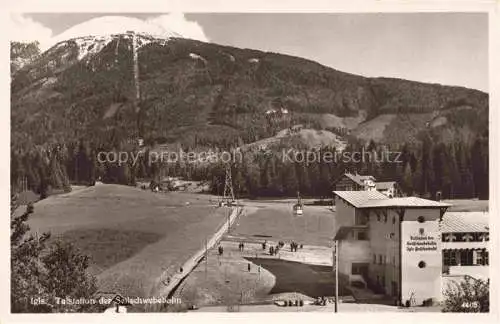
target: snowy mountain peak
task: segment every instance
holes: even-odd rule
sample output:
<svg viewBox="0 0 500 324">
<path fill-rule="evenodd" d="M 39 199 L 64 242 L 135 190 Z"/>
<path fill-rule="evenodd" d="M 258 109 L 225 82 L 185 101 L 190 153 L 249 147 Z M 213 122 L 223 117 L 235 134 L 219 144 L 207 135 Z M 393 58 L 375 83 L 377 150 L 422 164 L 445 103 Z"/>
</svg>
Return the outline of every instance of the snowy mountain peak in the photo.
<svg viewBox="0 0 500 324">
<path fill-rule="evenodd" d="M 161 25 L 135 18 L 119 16 L 104 16 L 89 20 L 74 26 L 59 35 L 55 37 L 56 42 L 82 37 L 91 36 L 107 36 L 117 34 L 124 34 L 128 32 L 134 32 L 140 34 L 154 36 L 152 37 L 167 39 L 173 37 L 183 37 L 180 34 Z"/>
<path fill-rule="evenodd" d="M 146 45 L 152 43 L 156 43 L 163 46 L 166 45 L 170 37 L 179 37 L 176 33 L 171 33 L 172 36 L 167 37 L 166 35 L 156 36 L 143 32 L 127 31 L 123 33 L 103 35 L 87 36 L 83 36 L 64 40 L 59 42 L 47 51 L 49 53 L 54 52 L 69 45 L 72 47 L 76 44 L 77 56 L 77 60 L 79 61 L 85 58 L 89 58 L 98 53 L 111 42 L 114 40 L 120 41 L 121 40 L 131 40 L 130 45 L 131 45 L 130 50 L 132 50 L 132 46 L 135 46 L 135 51 Z"/>
<path fill-rule="evenodd" d="M 156 23 L 135 18 L 119 16 L 105 16 L 92 19 L 72 27 L 54 38 L 55 45 L 47 51 L 55 51 L 71 42 L 76 44 L 78 48 L 78 60 L 91 56 L 101 51 L 108 44 L 115 39 L 123 38 L 128 39 L 135 38 L 136 50 L 147 44 L 154 42 L 164 45 L 171 38 L 183 38 L 182 35 L 162 25 Z"/>
</svg>

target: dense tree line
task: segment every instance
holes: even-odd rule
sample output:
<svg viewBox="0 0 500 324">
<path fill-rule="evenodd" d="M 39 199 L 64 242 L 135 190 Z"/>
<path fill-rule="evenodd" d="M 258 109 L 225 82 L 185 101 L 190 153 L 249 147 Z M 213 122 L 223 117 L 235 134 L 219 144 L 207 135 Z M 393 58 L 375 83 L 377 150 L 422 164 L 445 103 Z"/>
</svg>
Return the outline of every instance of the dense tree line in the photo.
<svg viewBox="0 0 500 324">
<path fill-rule="evenodd" d="M 283 157 L 284 148 L 278 152 L 255 152 L 234 165 L 232 174 L 235 190 L 239 195 L 254 196 L 294 196 L 298 190 L 304 195 L 318 197 L 330 197 L 336 180 L 347 170 L 372 175 L 379 181 L 397 181 L 406 195 L 415 195 L 432 198 L 440 191 L 443 198 L 468 198 L 477 197 L 487 200 L 489 187 L 488 174 L 488 139 L 479 138 L 470 146 L 462 142 L 450 144 L 436 144 L 426 141 L 419 145 L 412 146 L 402 145 L 398 147 L 376 147 L 373 142 L 369 146 L 351 145 L 339 156 L 338 161 L 333 163 L 320 159 L 311 163 L 301 162 L 302 158 L 299 153 L 299 162 L 290 162 L 288 158 Z M 224 170 L 219 168 L 214 170 L 217 181 L 214 182 L 214 193 L 222 192 L 224 184 Z M 364 152 L 372 152 L 372 161 L 366 160 L 360 163 L 351 161 L 344 156 L 354 156 L 352 152 Z M 319 156 L 327 157 L 327 152 L 336 153 L 335 148 L 323 148 L 318 150 Z M 390 158 L 383 161 L 384 152 Z"/>
<path fill-rule="evenodd" d="M 232 175 L 235 191 L 238 196 L 295 196 L 298 190 L 305 196 L 330 197 L 334 182 L 347 170 L 372 175 L 379 181 L 397 181 L 406 194 L 433 197 L 440 191 L 443 198 L 488 198 L 489 183 L 488 174 L 488 140 L 484 137 L 479 137 L 470 143 L 460 141 L 449 144 L 437 143 L 427 140 L 417 144 L 407 145 L 379 146 L 372 141 L 368 145 L 360 143 L 350 143 L 342 153 L 333 147 L 324 147 L 315 150 L 296 144 L 292 146 L 288 143 L 264 149 L 251 146 L 232 152 Z M 139 151 L 137 147 L 124 147 L 120 150 L 107 150 L 92 148 L 92 143 L 82 142 L 24 153 L 12 152 L 11 179 L 14 186 L 23 178 L 27 177 L 28 187 L 44 196 L 49 188 L 68 189 L 70 183 L 92 185 L 99 178 L 104 182 L 134 185 L 138 179 L 158 179 L 163 176 L 177 176 L 193 180 L 208 180 L 213 182 L 213 193 L 223 193 L 225 167 L 221 153 L 231 148 L 211 148 L 218 158 L 206 162 L 181 160 L 173 161 L 159 160 L 159 155 L 146 149 Z M 204 151 L 200 148 L 180 147 L 185 152 Z M 118 151 L 128 155 L 127 161 L 118 161 Z M 105 156 L 98 157 L 99 152 L 110 152 L 111 158 L 104 162 Z"/>
</svg>

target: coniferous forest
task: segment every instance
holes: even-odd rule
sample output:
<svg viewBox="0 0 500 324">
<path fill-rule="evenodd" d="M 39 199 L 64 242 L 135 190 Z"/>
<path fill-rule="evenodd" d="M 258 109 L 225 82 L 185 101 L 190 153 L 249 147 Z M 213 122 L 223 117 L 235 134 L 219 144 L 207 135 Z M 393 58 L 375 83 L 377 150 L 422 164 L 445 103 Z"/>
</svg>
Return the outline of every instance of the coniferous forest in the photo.
<svg viewBox="0 0 500 324">
<path fill-rule="evenodd" d="M 290 148 L 275 148 L 268 150 L 242 150 L 235 154 L 231 168 L 235 192 L 239 197 L 295 196 L 298 190 L 305 196 L 329 198 L 335 181 L 345 170 L 372 175 L 379 181 L 397 181 L 406 194 L 432 198 L 439 190 L 444 198 L 456 199 L 478 197 L 482 199 L 488 199 L 488 142 L 486 138 L 478 138 L 470 146 L 461 142 L 445 145 L 426 141 L 414 146 L 403 145 L 390 147 L 377 145 L 372 142 L 368 145 L 350 144 L 341 155 L 332 147 L 324 147 L 315 151 L 318 156 L 326 156 L 326 152 L 339 155 L 337 161 L 320 159 L 308 161 L 304 158 L 292 160 L 283 156 Z M 74 145 L 58 146 L 45 150 L 40 149 L 27 152 L 13 152 L 11 162 L 11 181 L 14 186 L 23 178 L 27 179 L 28 187 L 44 197 L 50 188 L 61 188 L 69 190 L 69 183 L 91 185 L 99 178 L 104 182 L 134 185 L 140 179 L 156 179 L 161 175 L 165 176 L 182 177 L 188 180 L 209 180 L 212 184 L 212 194 L 223 193 L 225 174 L 225 165 L 221 160 L 216 163 L 203 163 L 195 161 L 161 162 L 148 160 L 150 151 L 141 151 L 136 164 L 131 161 L 127 163 L 100 163 L 97 158 L 98 150 L 91 147 L 89 143 L 83 141 Z M 348 153 L 362 151 L 371 153 L 363 162 L 354 162 L 342 157 Z M 388 150 L 392 158 L 384 160 L 383 156 Z M 305 152 L 299 146 L 294 151 Z"/>
</svg>

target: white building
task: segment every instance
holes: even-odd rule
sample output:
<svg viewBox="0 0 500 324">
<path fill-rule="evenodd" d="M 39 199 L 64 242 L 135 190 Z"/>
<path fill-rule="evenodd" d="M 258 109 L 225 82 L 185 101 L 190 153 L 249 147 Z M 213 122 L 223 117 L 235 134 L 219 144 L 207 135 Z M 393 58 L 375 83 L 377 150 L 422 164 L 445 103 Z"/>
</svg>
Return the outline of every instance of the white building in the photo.
<svg viewBox="0 0 500 324">
<path fill-rule="evenodd" d="M 439 223 L 446 210 L 451 205 L 415 197 L 397 198 L 390 198 L 377 191 L 335 191 L 336 219 L 337 231 L 335 239 L 339 241 L 339 272 L 348 277 L 351 283 L 355 281 L 363 283 L 371 289 L 390 296 L 397 302 L 414 305 L 420 305 L 426 300 L 440 300 L 442 295 L 441 284 L 442 265 L 441 250 L 441 237 L 439 229 Z"/>
<path fill-rule="evenodd" d="M 420 305 L 427 300 L 442 301 L 442 293 L 449 281 L 469 276 L 478 279 L 488 278 L 489 250 L 489 230 L 487 213 L 470 213 L 446 212 L 450 204 L 414 197 L 390 198 L 377 191 L 334 191 L 336 211 L 336 232 L 335 239 L 339 241 L 339 272 L 351 283 L 357 282 L 386 295 L 403 304 Z"/>
</svg>

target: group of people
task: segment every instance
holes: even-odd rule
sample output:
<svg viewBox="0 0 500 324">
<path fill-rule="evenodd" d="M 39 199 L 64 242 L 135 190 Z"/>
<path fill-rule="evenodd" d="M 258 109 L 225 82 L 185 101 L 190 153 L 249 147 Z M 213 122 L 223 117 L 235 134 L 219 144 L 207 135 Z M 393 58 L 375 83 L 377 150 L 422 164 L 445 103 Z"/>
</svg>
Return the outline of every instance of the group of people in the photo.
<svg viewBox="0 0 500 324">
<path fill-rule="evenodd" d="M 276 255 L 277 255 L 280 249 L 279 245 L 275 245 L 277 246 L 270 246 L 269 249 L 269 253 L 271 256 Z"/>
<path fill-rule="evenodd" d="M 314 302 L 315 305 L 326 306 L 326 305 L 329 301 L 326 297 L 322 296 L 321 297 L 317 297 L 317 298 Z"/>
<path fill-rule="evenodd" d="M 279 250 L 283 248 L 285 244 L 283 241 L 279 241 L 277 245 L 275 246 L 270 246 L 269 249 L 269 253 L 271 256 L 276 255 L 278 254 Z M 296 252 L 300 246 L 301 249 L 302 247 L 303 249 L 303 244 L 300 244 L 300 245 L 294 241 L 293 240 L 290 244 L 290 247 L 292 252 Z M 265 250 L 266 250 L 267 244 L 268 243 L 267 240 L 266 241 L 262 243 L 262 249 Z"/>
<path fill-rule="evenodd" d="M 291 253 L 292 252 L 297 252 L 297 249 L 300 247 L 302 249 L 303 247 L 303 243 L 302 245 L 301 243 L 299 247 L 299 244 L 294 241 L 293 240 L 290 244 Z"/>
<path fill-rule="evenodd" d="M 280 250 L 281 249 L 285 246 L 285 242 L 283 241 L 279 241 L 277 245 L 273 246 L 269 246 L 268 250 L 270 255 L 273 256 L 278 254 Z M 291 252 L 296 252 L 299 248 L 303 249 L 303 244 L 299 244 L 294 241 L 290 242 L 290 248 Z M 238 246 L 239 251 L 243 253 L 245 246 L 244 242 L 240 242 Z M 224 252 L 224 249 L 222 245 L 219 245 L 218 250 L 219 257 L 220 256 L 222 256 Z M 268 245 L 268 244 L 267 240 L 262 243 L 262 249 L 265 251 Z"/>
</svg>

